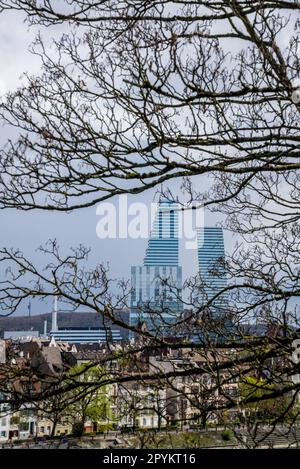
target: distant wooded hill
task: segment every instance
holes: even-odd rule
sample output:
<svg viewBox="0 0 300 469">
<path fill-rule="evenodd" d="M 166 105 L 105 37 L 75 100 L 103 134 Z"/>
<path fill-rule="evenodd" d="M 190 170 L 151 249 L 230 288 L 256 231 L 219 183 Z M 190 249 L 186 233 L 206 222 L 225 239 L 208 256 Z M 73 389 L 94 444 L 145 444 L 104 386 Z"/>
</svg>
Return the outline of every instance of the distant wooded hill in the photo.
<svg viewBox="0 0 300 469">
<path fill-rule="evenodd" d="M 51 331 L 51 324 L 52 322 L 51 313 L 45 313 L 32 316 L 18 316 L 0 317 L 0 337 L 3 337 L 4 331 L 14 331 L 37 330 L 41 334 L 43 334 L 44 328 L 44 321 L 47 320 L 47 332 Z M 58 320 L 58 328 L 65 328 L 79 329 L 86 328 L 98 328 L 104 325 L 121 330 L 119 326 L 112 325 L 106 318 L 103 322 L 103 315 L 97 313 L 81 312 L 58 312 L 57 316 Z M 125 322 L 128 323 L 129 319 L 129 311 L 120 311 L 116 314 Z"/>
</svg>

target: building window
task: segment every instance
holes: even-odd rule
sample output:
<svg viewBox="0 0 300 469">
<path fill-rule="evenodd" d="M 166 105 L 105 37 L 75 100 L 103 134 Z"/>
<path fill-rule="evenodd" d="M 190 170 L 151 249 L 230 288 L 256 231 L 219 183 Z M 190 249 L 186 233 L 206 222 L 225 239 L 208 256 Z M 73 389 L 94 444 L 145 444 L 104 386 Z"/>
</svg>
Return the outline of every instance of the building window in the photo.
<svg viewBox="0 0 300 469">
<path fill-rule="evenodd" d="M 1 437 L 6 437 L 6 431 L 1 431 Z"/>
<path fill-rule="evenodd" d="M 45 427 L 43 426 L 40 427 L 40 432 L 43 433 L 45 432 Z"/>
<path fill-rule="evenodd" d="M 2 418 L 1 423 L 2 426 L 6 426 L 6 418 Z"/>
</svg>

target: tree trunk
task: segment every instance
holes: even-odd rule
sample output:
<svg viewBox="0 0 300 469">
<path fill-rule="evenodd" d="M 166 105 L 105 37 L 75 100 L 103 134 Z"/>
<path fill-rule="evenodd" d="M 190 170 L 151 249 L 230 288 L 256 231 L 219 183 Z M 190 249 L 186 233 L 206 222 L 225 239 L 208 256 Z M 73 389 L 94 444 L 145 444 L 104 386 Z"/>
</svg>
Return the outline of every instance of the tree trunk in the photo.
<svg viewBox="0 0 300 469">
<path fill-rule="evenodd" d="M 50 436 L 52 439 L 55 435 L 55 431 L 57 426 L 58 420 L 54 420 L 56 421 L 53 421 L 53 425 Z"/>
<path fill-rule="evenodd" d="M 205 429 L 206 427 L 207 420 L 208 414 L 208 412 L 204 411 L 202 413 L 201 411 L 200 420 L 201 423 L 200 424 L 202 429 Z"/>
</svg>

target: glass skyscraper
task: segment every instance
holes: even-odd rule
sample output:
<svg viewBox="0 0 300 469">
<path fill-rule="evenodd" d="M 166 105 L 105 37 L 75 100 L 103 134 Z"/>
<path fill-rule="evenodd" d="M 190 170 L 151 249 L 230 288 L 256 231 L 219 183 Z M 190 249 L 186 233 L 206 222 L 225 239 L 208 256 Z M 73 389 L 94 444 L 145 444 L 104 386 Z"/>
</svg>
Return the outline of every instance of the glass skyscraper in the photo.
<svg viewBox="0 0 300 469">
<path fill-rule="evenodd" d="M 161 201 L 158 206 L 158 210 L 156 216 L 150 238 L 148 241 L 148 246 L 144 260 L 144 266 L 171 266 L 178 267 L 179 258 L 178 222 L 178 211 L 176 211 L 177 205 L 171 202 L 163 202 Z"/>
<path fill-rule="evenodd" d="M 145 322 L 149 331 L 156 331 L 159 329 L 164 332 L 163 325 L 167 326 L 175 322 L 178 315 L 182 310 L 181 292 L 182 286 L 182 269 L 179 265 L 178 215 L 177 206 L 175 203 L 167 201 L 160 201 L 158 207 L 152 231 L 149 239 L 143 266 L 132 266 L 131 271 L 131 304 L 130 323 L 134 326 L 138 323 Z"/>
<path fill-rule="evenodd" d="M 225 255 L 223 231 L 222 228 L 216 227 L 205 227 L 197 229 L 198 260 L 200 280 L 200 285 L 198 302 L 204 304 L 213 298 L 227 286 L 227 281 L 225 265 Z M 227 306 L 228 300 L 228 296 L 226 292 L 224 292 L 214 300 L 210 310 L 221 313 Z"/>
</svg>

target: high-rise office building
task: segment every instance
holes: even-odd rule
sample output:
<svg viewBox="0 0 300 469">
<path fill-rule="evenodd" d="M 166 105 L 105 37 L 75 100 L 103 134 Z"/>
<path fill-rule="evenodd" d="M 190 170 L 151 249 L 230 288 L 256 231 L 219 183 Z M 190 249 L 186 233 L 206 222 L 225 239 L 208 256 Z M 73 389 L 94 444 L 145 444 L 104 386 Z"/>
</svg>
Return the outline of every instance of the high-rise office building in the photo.
<svg viewBox="0 0 300 469">
<path fill-rule="evenodd" d="M 227 279 L 225 265 L 225 255 L 223 231 L 222 228 L 216 227 L 205 227 L 197 229 L 198 259 L 200 282 L 201 287 L 198 296 L 198 302 L 204 304 L 208 301 L 213 299 L 217 295 L 227 286 Z M 211 310 L 220 313 L 227 309 L 228 296 L 226 292 L 219 295 L 213 302 Z"/>
<path fill-rule="evenodd" d="M 153 227 L 144 259 L 143 266 L 132 266 L 131 271 L 131 284 L 132 288 L 131 297 L 131 304 L 130 323 L 134 326 L 139 322 L 146 322 L 148 330 L 160 330 L 164 333 L 164 325 L 167 326 L 175 322 L 182 309 L 181 293 L 182 285 L 182 269 L 179 265 L 178 215 L 177 205 L 171 202 L 160 200 Z"/>
<path fill-rule="evenodd" d="M 154 222 L 153 228 L 151 232 L 151 235 L 148 241 L 148 246 L 144 260 L 144 266 L 173 266 L 177 267 L 179 262 L 179 251 L 178 228 L 178 213 L 176 204 L 172 202 L 161 201 L 158 206 L 158 210 Z"/>
</svg>

